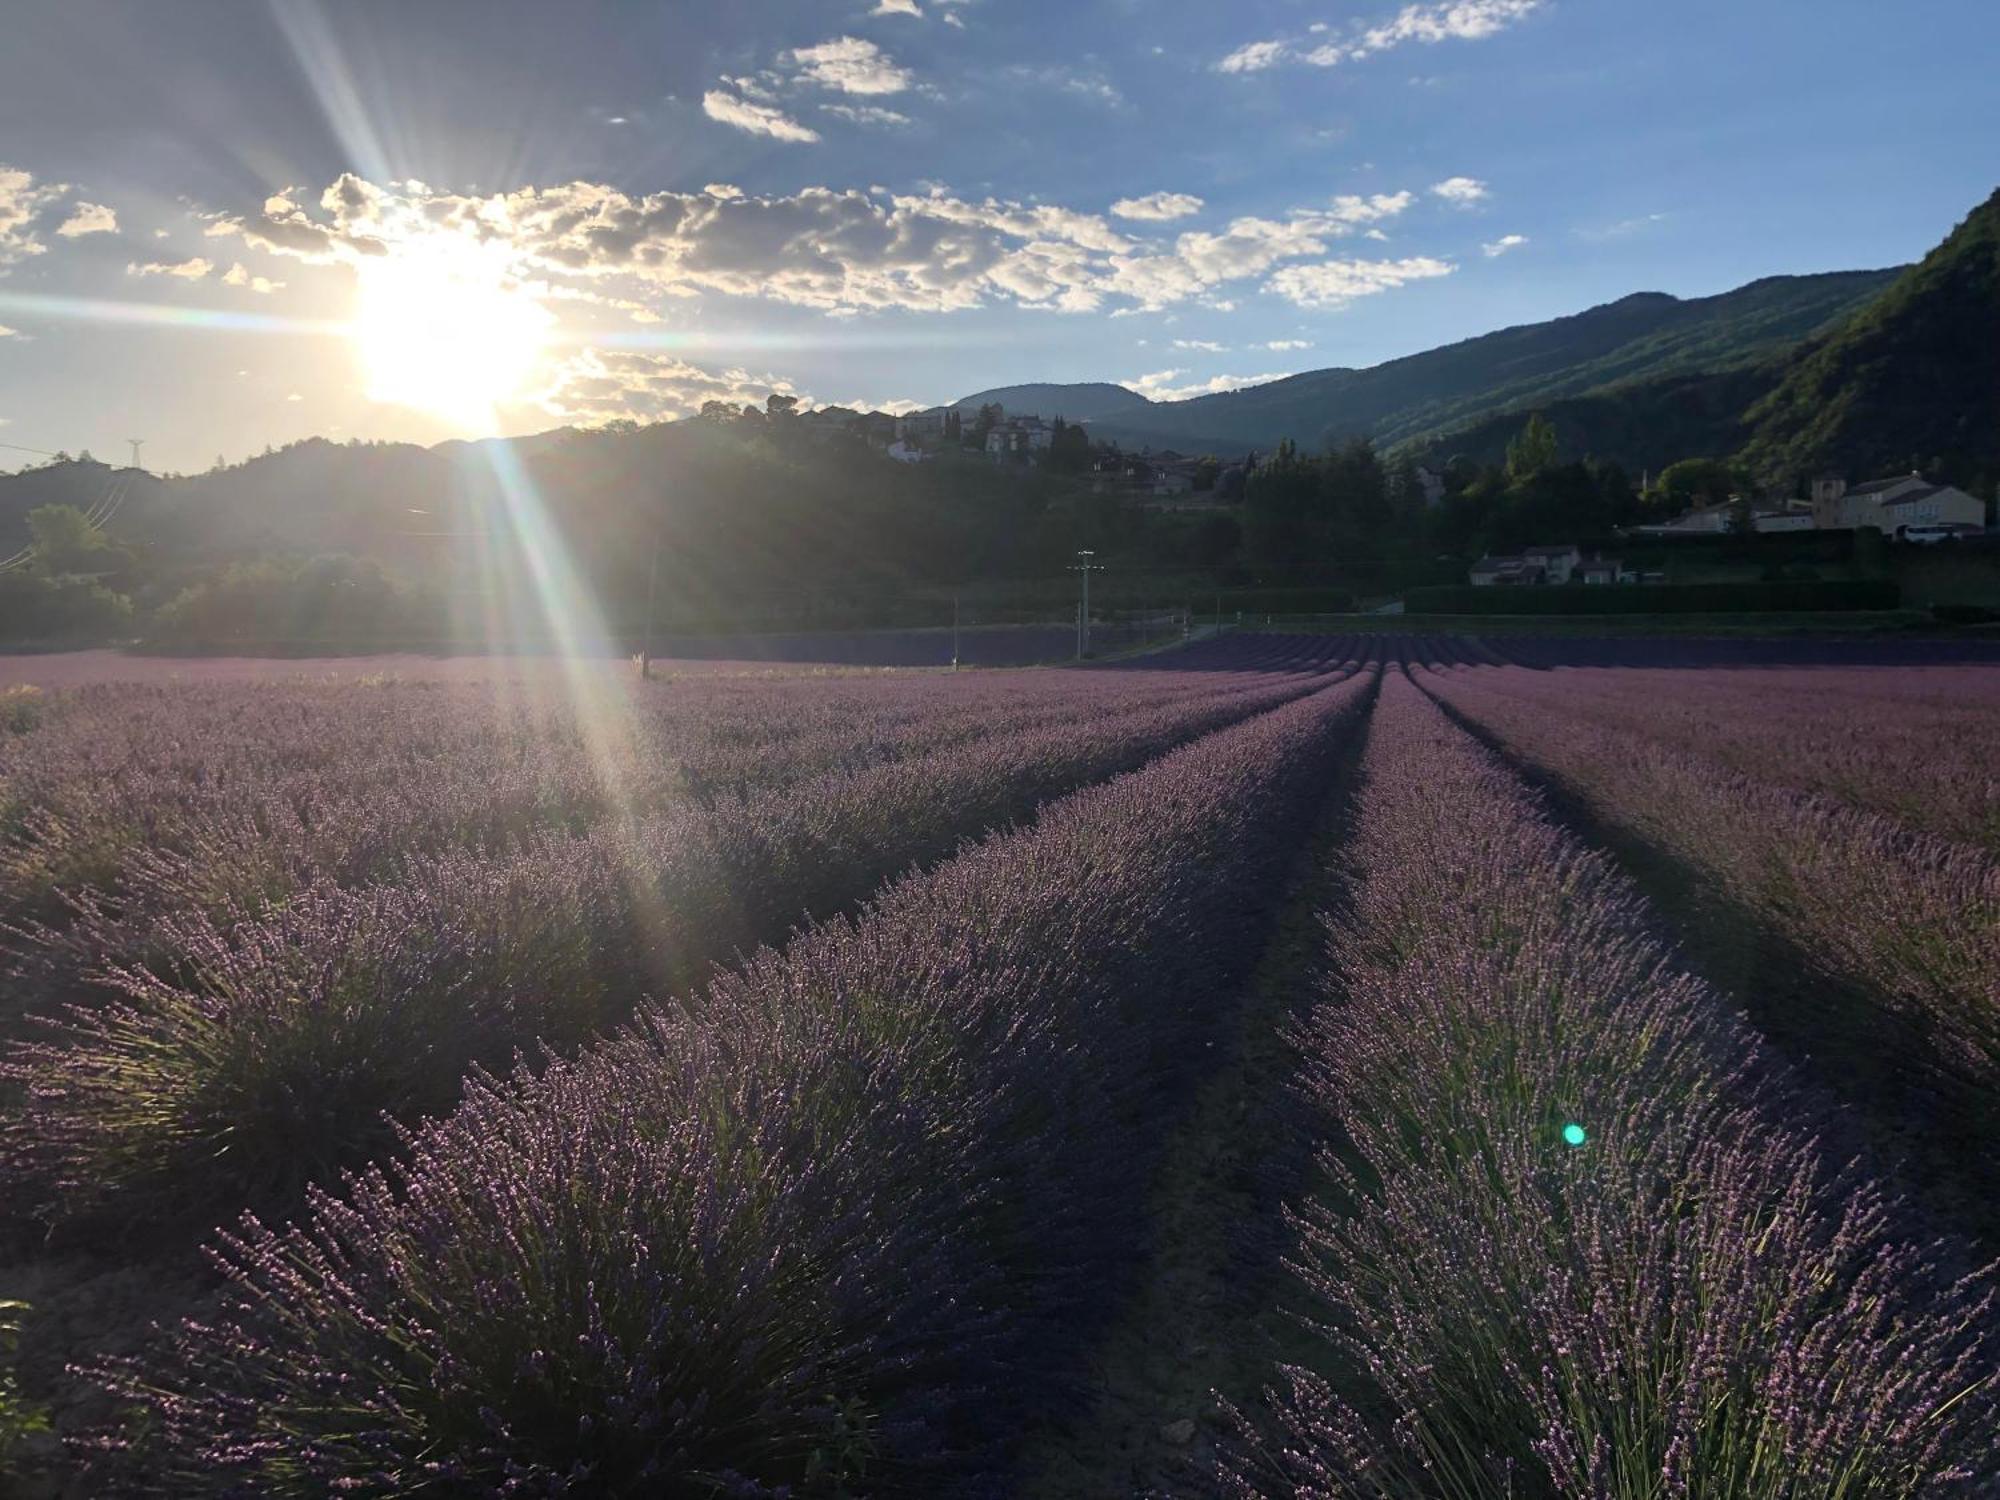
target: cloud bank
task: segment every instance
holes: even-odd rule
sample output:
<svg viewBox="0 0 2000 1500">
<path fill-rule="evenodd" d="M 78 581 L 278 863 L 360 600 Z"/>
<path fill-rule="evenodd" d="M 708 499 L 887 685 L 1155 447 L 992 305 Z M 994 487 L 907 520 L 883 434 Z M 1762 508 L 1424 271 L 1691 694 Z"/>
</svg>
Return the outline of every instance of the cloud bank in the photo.
<svg viewBox="0 0 2000 1500">
<path fill-rule="evenodd" d="M 458 234 L 507 260 L 512 275 L 560 287 L 560 294 L 629 308 L 658 298 L 721 294 L 843 313 L 896 309 L 942 313 L 995 303 L 1083 313 L 1121 302 L 1152 310 L 1197 298 L 1214 307 L 1220 290 L 1247 283 L 1303 306 L 1325 308 L 1452 268 L 1439 260 L 1313 262 L 1340 241 L 1397 219 L 1417 201 L 1414 192 L 1342 196 L 1277 217 L 1245 217 L 1151 241 L 1115 229 L 1104 215 L 1053 204 L 956 197 L 941 188 L 923 195 L 813 186 L 783 195 L 751 195 L 733 187 L 633 195 L 605 184 L 577 182 L 480 197 L 443 193 L 414 182 L 376 184 L 348 173 L 327 187 L 311 209 L 292 194 L 274 195 L 255 213 L 216 216 L 207 231 L 265 252 L 317 264 L 356 263 L 409 239 Z M 1123 200 L 1159 213 L 1184 207 L 1179 201 Z"/>
</svg>

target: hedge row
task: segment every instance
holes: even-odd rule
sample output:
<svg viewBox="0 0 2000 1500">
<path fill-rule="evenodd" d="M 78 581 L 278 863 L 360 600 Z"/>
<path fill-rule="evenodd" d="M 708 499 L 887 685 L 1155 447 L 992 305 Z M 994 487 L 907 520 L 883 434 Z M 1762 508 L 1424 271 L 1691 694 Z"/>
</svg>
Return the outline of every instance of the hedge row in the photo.
<svg viewBox="0 0 2000 1500">
<path fill-rule="evenodd" d="M 1676 585 L 1479 587 L 1466 585 L 1408 590 L 1404 605 L 1410 614 L 1579 615 L 1891 610 L 1901 605 L 1901 587 L 1892 580 L 1794 581 Z"/>
<path fill-rule="evenodd" d="M 1224 612 L 1287 614 L 1338 614 L 1352 612 L 1355 598 L 1347 589 L 1323 587 L 1275 588 L 1224 590 L 1220 597 Z M 1197 595 L 1194 606 L 1198 616 L 1201 612 L 1201 601 Z"/>
</svg>

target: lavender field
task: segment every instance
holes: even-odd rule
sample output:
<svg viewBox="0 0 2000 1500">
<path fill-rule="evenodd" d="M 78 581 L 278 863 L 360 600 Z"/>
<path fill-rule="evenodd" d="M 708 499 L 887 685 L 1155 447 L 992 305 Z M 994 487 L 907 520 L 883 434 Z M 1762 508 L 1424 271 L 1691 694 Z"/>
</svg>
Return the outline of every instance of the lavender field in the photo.
<svg viewBox="0 0 2000 1500">
<path fill-rule="evenodd" d="M 1865 1500 L 2000 1493 L 2000 663 L 1707 644 L 1243 633 L 1092 669 L 838 670 L 767 662 L 670 664 L 650 682 L 600 662 L 156 664 L 51 658 L 0 683 L 0 1496 L 1368 1497 L 1372 1500 Z"/>
</svg>

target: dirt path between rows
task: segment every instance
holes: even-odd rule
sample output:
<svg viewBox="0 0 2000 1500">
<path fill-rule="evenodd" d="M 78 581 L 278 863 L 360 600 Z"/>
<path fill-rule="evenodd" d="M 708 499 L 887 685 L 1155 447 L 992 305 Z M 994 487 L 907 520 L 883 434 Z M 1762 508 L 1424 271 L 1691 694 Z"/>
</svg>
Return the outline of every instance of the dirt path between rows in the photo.
<svg viewBox="0 0 2000 1500">
<path fill-rule="evenodd" d="M 1233 1038 L 1168 1143 L 1149 1204 L 1146 1257 L 1107 1336 L 1087 1362 L 1094 1401 L 1063 1428 L 1037 1435 L 1026 1447 L 1016 1493 L 1028 1500 L 1110 1500 L 1163 1494 L 1193 1497 L 1215 1494 L 1215 1444 L 1223 1429 L 1216 1391 L 1244 1406 L 1274 1378 L 1276 1364 L 1324 1354 L 1285 1311 L 1301 1301 L 1281 1262 L 1292 1246 L 1282 1209 L 1311 1188 L 1313 1147 L 1290 1089 L 1297 1058 L 1285 1035 L 1292 1015 L 1309 1002 L 1327 938 L 1321 914 L 1341 898 L 1337 861 L 1349 827 L 1358 760 L 1367 735 L 1358 725 L 1312 835 L 1288 872 L 1274 935 L 1241 995 Z"/>
</svg>

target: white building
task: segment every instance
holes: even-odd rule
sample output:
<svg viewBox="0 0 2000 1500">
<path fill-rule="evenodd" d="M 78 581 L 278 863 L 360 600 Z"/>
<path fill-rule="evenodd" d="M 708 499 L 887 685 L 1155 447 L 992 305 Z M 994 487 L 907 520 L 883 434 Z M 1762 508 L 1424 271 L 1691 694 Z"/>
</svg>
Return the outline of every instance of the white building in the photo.
<svg viewBox="0 0 2000 1500">
<path fill-rule="evenodd" d="M 1669 522 L 1633 526 L 1627 529 L 1634 534 L 1660 536 L 1722 534 L 1730 531 L 1733 506 L 1727 503 L 1704 506 L 1698 506 Z"/>
<path fill-rule="evenodd" d="M 1789 508 L 1761 510 L 1754 513 L 1752 517 L 1753 530 L 1759 534 L 1810 531 L 1816 529 L 1814 515 L 1810 509 Z"/>
<path fill-rule="evenodd" d="M 1562 585 L 1569 582 L 1575 569 L 1582 560 L 1581 552 L 1574 544 L 1561 546 L 1525 548 L 1523 559 L 1531 568 L 1539 565 L 1542 576 L 1540 580 L 1551 584 Z"/>
<path fill-rule="evenodd" d="M 1639 580 L 1637 573 L 1629 569 L 1618 559 L 1596 557 L 1584 561 L 1576 571 L 1586 586 L 1606 586 L 1635 583 Z"/>
<path fill-rule="evenodd" d="M 1873 481 L 1849 488 L 1843 479 L 1831 477 L 1814 481 L 1812 515 L 1817 529 L 1876 529 L 1894 537 L 1910 526 L 1952 525 L 1985 528 L 1985 503 L 1955 487 L 1930 484 L 1919 472 L 1908 475 Z"/>
<path fill-rule="evenodd" d="M 935 441 L 943 436 L 947 413 L 946 408 L 935 408 L 930 410 L 907 413 L 897 418 L 897 437 L 903 441 L 912 443 L 927 440 Z"/>
</svg>

